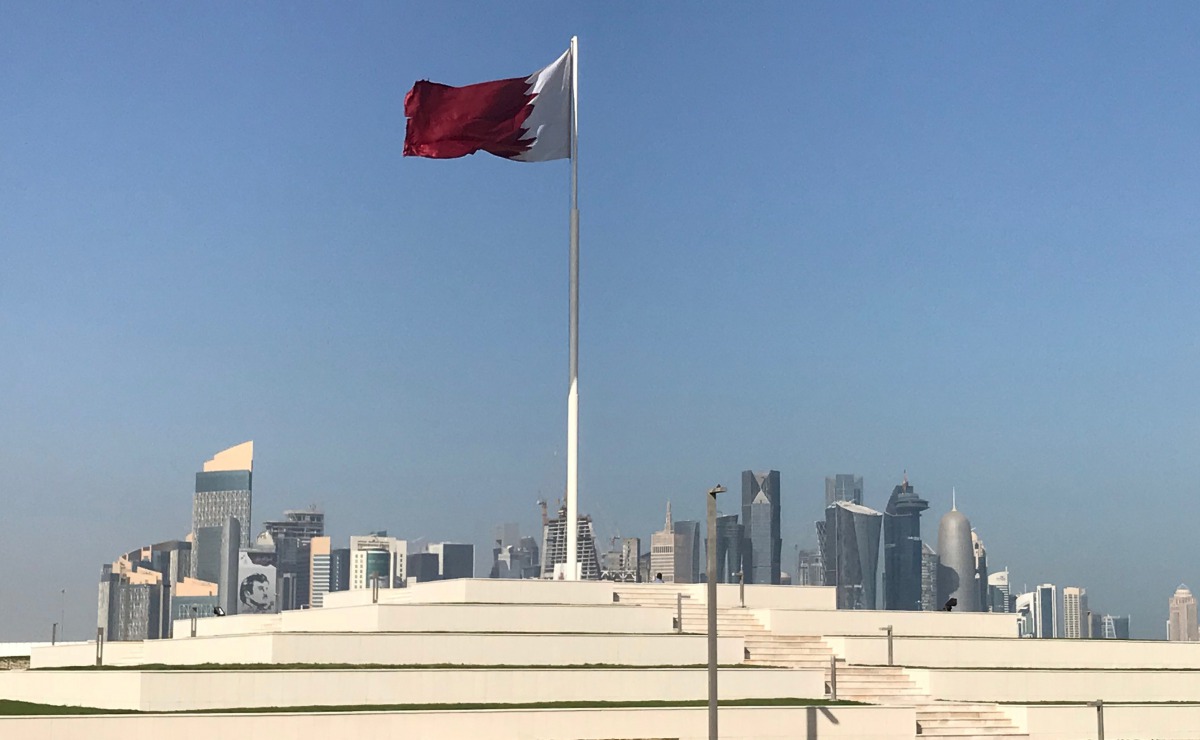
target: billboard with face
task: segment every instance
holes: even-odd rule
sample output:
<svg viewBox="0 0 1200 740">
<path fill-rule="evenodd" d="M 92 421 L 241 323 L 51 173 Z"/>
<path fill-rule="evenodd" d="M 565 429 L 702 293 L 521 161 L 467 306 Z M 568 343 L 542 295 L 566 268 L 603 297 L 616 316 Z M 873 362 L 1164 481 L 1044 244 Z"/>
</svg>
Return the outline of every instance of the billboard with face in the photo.
<svg viewBox="0 0 1200 740">
<path fill-rule="evenodd" d="M 273 613 L 277 612 L 276 597 L 276 567 L 268 562 L 256 562 L 250 553 L 242 550 L 239 555 L 237 603 L 238 614 L 254 614 Z"/>
</svg>

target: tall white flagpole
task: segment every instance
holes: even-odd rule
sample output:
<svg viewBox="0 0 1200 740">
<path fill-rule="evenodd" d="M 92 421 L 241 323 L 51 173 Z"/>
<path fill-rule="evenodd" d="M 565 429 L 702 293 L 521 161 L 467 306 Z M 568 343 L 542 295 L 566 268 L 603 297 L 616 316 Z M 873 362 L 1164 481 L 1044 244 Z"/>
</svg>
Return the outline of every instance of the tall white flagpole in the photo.
<svg viewBox="0 0 1200 740">
<path fill-rule="evenodd" d="M 578 37 L 572 36 L 571 41 L 571 204 L 570 217 L 569 370 L 567 464 L 567 487 L 566 527 L 567 539 L 566 580 L 577 580 L 581 577 L 578 557 L 578 421 L 579 409 L 578 386 L 578 321 L 579 299 L 579 222 L 578 197 Z"/>
</svg>

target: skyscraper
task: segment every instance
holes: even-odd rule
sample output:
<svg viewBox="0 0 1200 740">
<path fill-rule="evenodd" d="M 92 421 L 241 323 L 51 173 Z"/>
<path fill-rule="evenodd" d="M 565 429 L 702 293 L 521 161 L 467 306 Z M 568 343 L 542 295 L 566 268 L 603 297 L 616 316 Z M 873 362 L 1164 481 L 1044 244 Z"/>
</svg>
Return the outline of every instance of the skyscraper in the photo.
<svg viewBox="0 0 1200 740">
<path fill-rule="evenodd" d="M 780 480 L 779 471 L 755 472 L 748 470 L 742 472 L 742 518 L 745 534 L 742 556 L 746 583 L 780 584 L 782 541 L 781 537 Z"/>
<path fill-rule="evenodd" d="M 742 569 L 742 548 L 744 540 L 744 528 L 738 521 L 738 515 L 731 515 L 718 516 L 716 520 L 717 538 L 716 544 L 717 570 L 717 583 L 735 583 L 739 581 L 737 575 Z M 706 537 L 705 557 L 707 562 L 707 547 L 711 546 Z"/>
<path fill-rule="evenodd" d="M 638 566 L 641 553 L 640 544 L 640 538 L 623 538 L 619 537 L 612 537 L 610 550 L 601 556 L 601 580 L 621 582 L 635 582 L 639 580 Z"/>
<path fill-rule="evenodd" d="M 917 496 L 905 473 L 902 483 L 895 486 L 887 504 L 883 521 L 884 553 L 884 610 L 921 610 L 922 558 L 922 544 L 920 530 L 920 513 L 929 508 L 928 502 Z"/>
<path fill-rule="evenodd" d="M 837 474 L 825 479 L 825 506 L 827 507 L 838 501 L 846 501 L 861 505 L 863 501 L 863 477 L 852 474 Z"/>
<path fill-rule="evenodd" d="M 988 610 L 997 613 L 1010 613 L 1010 597 L 1009 574 L 1007 569 L 989 574 L 988 579 Z"/>
<path fill-rule="evenodd" d="M 673 522 L 674 532 L 681 537 L 678 543 L 681 553 L 681 561 L 684 566 L 682 571 L 676 570 L 675 577 L 675 583 L 700 583 L 700 551 L 701 539 L 699 522 L 690 520 L 680 520 Z"/>
<path fill-rule="evenodd" d="M 1055 638 L 1059 636 L 1058 623 L 1058 612 L 1057 587 L 1051 584 L 1040 584 L 1034 593 L 1033 607 L 1034 635 L 1039 638 Z"/>
<path fill-rule="evenodd" d="M 538 545 L 532 537 L 520 537 L 518 529 L 515 525 L 505 525 L 497 529 L 496 545 L 493 549 L 493 564 L 489 577 L 507 579 L 539 578 L 541 568 Z"/>
<path fill-rule="evenodd" d="M 557 517 L 553 519 L 546 518 L 543 527 L 543 539 L 541 551 L 541 579 L 553 579 L 557 577 L 556 566 L 565 566 L 567 550 L 567 517 L 565 503 L 559 508 Z M 599 580 L 600 570 L 592 522 L 590 515 L 578 515 L 576 523 L 576 560 L 581 580 Z"/>
<path fill-rule="evenodd" d="M 386 531 L 379 531 L 370 534 L 350 537 L 350 577 L 349 590 L 372 588 L 372 579 L 377 578 L 380 588 L 400 588 L 404 586 L 407 573 L 407 542 L 388 536 Z"/>
<path fill-rule="evenodd" d="M 330 590 L 330 564 L 331 538 L 323 536 L 316 536 L 310 540 L 310 607 L 319 608 L 323 606 L 324 597 Z"/>
<path fill-rule="evenodd" d="M 921 610 L 926 611 L 937 611 L 943 605 L 937 601 L 938 591 L 937 578 L 940 560 L 937 554 L 927 542 L 922 542 L 921 577 Z"/>
<path fill-rule="evenodd" d="M 806 586 L 822 586 L 824 582 L 823 565 L 818 551 L 810 550 L 798 550 L 798 558 L 796 575 L 793 579 L 793 585 Z"/>
<path fill-rule="evenodd" d="M 826 521 L 819 531 L 825 534 L 820 539 L 822 551 L 821 556 L 825 569 L 824 585 L 836 587 L 836 604 L 838 609 L 862 609 L 871 610 L 877 608 L 876 585 L 882 513 L 848 501 L 838 501 L 826 508 Z"/>
<path fill-rule="evenodd" d="M 1198 627 L 1196 600 L 1188 587 L 1181 583 L 1169 601 L 1168 641 L 1200 641 L 1200 631 Z"/>
<path fill-rule="evenodd" d="M 677 531 L 672 520 L 671 503 L 667 501 L 664 529 L 651 535 L 651 553 L 650 568 L 653 579 L 657 579 L 660 573 L 664 583 L 690 583 L 691 555 L 686 546 L 687 536 Z"/>
<path fill-rule="evenodd" d="M 238 614 L 238 602 L 240 550 L 239 544 L 242 539 L 241 525 L 235 517 L 227 517 L 221 531 L 219 561 L 217 578 L 219 603 L 227 614 Z"/>
<path fill-rule="evenodd" d="M 1020 594 L 1015 597 L 1015 611 L 1019 618 L 1018 628 L 1020 637 L 1026 637 L 1033 638 L 1038 637 L 1035 618 L 1037 609 L 1036 599 L 1037 595 L 1034 591 Z"/>
<path fill-rule="evenodd" d="M 330 551 L 329 558 L 329 593 L 350 590 L 350 576 L 351 554 L 349 548 L 335 548 Z"/>
<path fill-rule="evenodd" d="M 288 584 L 288 596 L 279 600 L 283 610 L 302 608 L 310 603 L 311 545 L 313 538 L 324 536 L 324 513 L 314 507 L 307 510 L 290 510 L 284 512 L 284 520 L 264 522 L 264 528 L 275 543 L 277 576 L 281 584 Z"/>
<path fill-rule="evenodd" d="M 203 464 L 202 471 L 196 474 L 193 508 L 192 535 L 194 546 L 192 561 L 192 576 L 216 581 L 197 574 L 201 560 L 215 568 L 216 559 L 206 552 L 206 543 L 216 544 L 219 540 L 215 532 L 204 540 L 200 536 L 201 529 L 221 528 L 230 516 L 238 521 L 241 535 L 240 548 L 250 547 L 251 524 L 253 441 L 248 441 L 217 453 Z"/>
<path fill-rule="evenodd" d="M 426 546 L 426 551 L 437 556 L 437 574 L 439 579 L 446 580 L 474 577 L 474 545 L 462 543 L 431 543 Z"/>
<path fill-rule="evenodd" d="M 1075 587 L 1063 587 L 1063 602 L 1064 622 L 1063 637 L 1071 639 L 1090 638 L 1091 622 L 1089 615 L 1087 595 L 1086 589 Z"/>
<path fill-rule="evenodd" d="M 956 611 L 973 612 L 981 611 L 979 600 L 979 587 L 976 581 L 976 570 L 970 523 L 966 516 L 957 510 L 955 503 L 950 511 L 943 516 L 939 525 L 938 544 L 937 552 L 940 559 L 938 574 L 938 603 L 943 606 L 952 598 L 957 600 Z"/>
<path fill-rule="evenodd" d="M 407 563 L 407 581 L 410 586 L 414 584 L 440 580 L 439 567 L 439 558 L 437 553 L 428 552 L 409 553 Z"/>
<path fill-rule="evenodd" d="M 1092 629 L 1091 638 L 1096 639 L 1129 639 L 1129 616 L 1122 617 L 1106 614 L 1093 614 L 1091 619 L 1092 623 Z"/>
<path fill-rule="evenodd" d="M 988 584 L 989 578 L 986 549 L 982 540 L 973 528 L 971 532 L 973 553 L 975 566 L 975 582 L 978 589 L 978 597 L 979 611 L 989 611 L 989 603 Z"/>
</svg>

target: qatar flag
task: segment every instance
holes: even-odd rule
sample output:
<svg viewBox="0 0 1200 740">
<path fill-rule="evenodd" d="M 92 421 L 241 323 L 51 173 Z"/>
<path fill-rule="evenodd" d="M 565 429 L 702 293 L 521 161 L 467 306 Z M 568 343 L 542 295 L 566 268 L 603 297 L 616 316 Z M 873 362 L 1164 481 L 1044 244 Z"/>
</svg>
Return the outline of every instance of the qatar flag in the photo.
<svg viewBox="0 0 1200 740">
<path fill-rule="evenodd" d="M 571 52 L 567 51 L 550 65 L 527 77 L 499 80 L 458 87 L 425 81 L 417 81 L 405 97 L 405 114 L 408 120 L 403 155 L 432 158 L 457 158 L 482 150 L 503 158 L 531 162 L 569 158 L 571 146 L 572 67 Z"/>
</svg>

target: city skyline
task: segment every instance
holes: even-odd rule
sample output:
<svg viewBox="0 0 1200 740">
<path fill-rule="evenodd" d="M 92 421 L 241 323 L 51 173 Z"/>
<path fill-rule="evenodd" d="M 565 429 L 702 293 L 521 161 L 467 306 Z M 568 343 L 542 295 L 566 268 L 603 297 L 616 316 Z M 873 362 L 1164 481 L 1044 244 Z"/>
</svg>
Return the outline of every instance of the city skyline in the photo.
<svg viewBox="0 0 1200 740">
<path fill-rule="evenodd" d="M 1200 9 L 1056 6 L 912 8 L 767 4 L 744 7 L 572 5 L 517 24 L 508 8 L 429 7 L 419 24 L 400 5 L 322 6 L 73 7 L 8 3 L 0 36 L 15 73 L 0 77 L 4 150 L 0 374 L 2 559 L 24 562 L 50 536 L 69 544 L 69 557 L 30 562 L 28 583 L 0 584 L 6 638 L 44 638 L 63 613 L 66 637 L 84 637 L 94 620 L 97 566 L 150 539 L 181 538 L 189 529 L 196 464 L 215 451 L 255 438 L 254 512 L 323 507 L 335 538 L 377 529 L 489 547 L 494 522 L 537 523 L 535 503 L 562 495 L 565 462 L 567 164 L 524 165 L 481 157 L 439 163 L 402 160 L 403 92 L 422 77 L 457 85 L 533 71 L 580 36 L 582 261 L 580 506 L 604 537 L 652 532 L 669 497 L 680 519 L 702 521 L 704 492 L 721 482 L 732 490 L 718 505 L 734 514 L 738 472 L 749 467 L 783 472 L 782 561 L 792 567 L 794 545 L 813 549 L 825 477 L 849 470 L 865 479 L 864 505 L 879 509 L 904 468 L 940 518 L 952 489 L 986 537 L 991 568 L 1008 567 L 1016 582 L 1077 584 L 1142 637 L 1162 638 L 1167 596 L 1179 582 L 1197 583 L 1186 524 L 1198 516 L 1194 370 L 1200 357 L 1193 193 L 1200 189 L 1195 35 Z M 1126 505 L 1150 480 L 1176 514 L 1167 521 Z M 1138 559 L 1110 547 L 1067 547 L 1059 526 L 1067 520 L 1087 543 L 1135 542 Z M 729 92 L 745 110 L 718 110 Z"/>
<path fill-rule="evenodd" d="M 242 547 L 241 561 L 257 552 L 269 552 L 272 575 L 278 566 L 280 583 L 278 592 L 279 609 L 295 609 L 306 605 L 310 577 L 322 571 L 327 592 L 331 574 L 329 553 L 343 553 L 345 575 L 341 576 L 342 588 L 365 588 L 371 577 L 370 553 L 361 551 L 382 549 L 384 557 L 390 551 L 391 565 L 382 566 L 379 574 L 395 576 L 386 587 L 400 587 L 410 578 L 408 574 L 409 560 L 413 561 L 415 583 L 427 579 L 472 577 L 475 566 L 474 544 L 431 543 L 422 536 L 411 542 L 389 537 L 385 531 L 349 537 L 350 548 L 330 551 L 331 538 L 324 537 L 325 514 L 313 506 L 306 509 L 285 510 L 282 519 L 263 521 L 261 533 L 248 550 Z M 848 521 L 846 544 L 855 574 L 866 569 L 875 571 L 876 577 L 864 581 L 856 574 L 848 582 L 857 583 L 856 591 L 838 596 L 839 608 L 866 608 L 889 609 L 884 596 L 873 593 L 879 582 L 886 588 L 888 580 L 882 569 L 886 567 L 887 560 L 880 546 L 886 547 L 887 536 L 877 523 L 868 529 L 866 536 L 854 530 L 861 529 L 858 514 L 869 514 L 869 518 L 899 521 L 897 502 L 911 500 L 918 515 L 928 505 L 916 496 L 905 471 L 904 481 L 893 489 L 885 514 L 852 502 L 862 500 L 862 476 L 842 476 L 826 477 L 826 501 L 833 500 L 836 505 L 826 506 L 826 527 L 831 510 L 853 515 Z M 1019 611 L 1027 611 L 1026 636 L 1075 638 L 1084 637 L 1129 639 L 1129 617 L 1116 617 L 1089 610 L 1085 588 L 1064 587 L 1060 602 L 1057 587 L 1052 584 L 1042 584 L 1033 592 L 1015 598 Z M 642 580 L 650 580 L 662 569 L 667 582 L 699 583 L 699 553 L 696 547 L 700 537 L 698 522 L 674 519 L 669 499 L 666 505 L 666 528 L 651 536 L 652 547 L 639 567 Z M 943 532 L 939 532 L 939 546 L 952 550 L 965 550 L 956 560 L 964 560 L 966 569 L 976 577 L 976 589 L 971 589 L 966 602 L 959 605 L 959 611 L 1008 611 L 1007 605 L 1002 609 L 993 609 L 989 585 L 1002 585 L 1007 593 L 1008 569 L 999 574 L 1004 577 L 994 583 L 987 573 L 986 550 L 974 527 L 956 509 L 953 490 L 950 511 L 942 519 L 941 530 L 951 521 L 952 542 L 959 541 L 958 546 L 947 548 Z M 165 541 L 141 550 L 145 576 L 134 575 L 134 584 L 169 583 L 173 578 L 172 573 L 195 572 L 200 553 L 194 545 L 178 541 Z M 158 630 L 167 628 L 137 623 L 138 617 L 129 623 L 123 615 L 119 630 L 116 620 L 117 608 L 110 609 L 104 605 L 119 596 L 123 599 L 132 591 L 121 583 L 130 583 L 123 575 L 119 583 L 114 574 L 129 574 L 136 551 L 102 567 L 100 620 L 108 620 L 109 629 L 129 640 L 141 629 Z M 198 482 L 215 473 L 220 475 L 232 470 L 244 476 L 246 501 L 239 505 L 234 495 L 234 510 L 248 509 L 249 469 L 253 467 L 253 442 L 247 442 L 219 453 L 205 463 L 203 472 L 196 475 Z M 233 592 L 227 592 L 227 579 L 214 573 L 209 582 L 194 579 L 195 585 L 184 584 L 183 598 L 178 606 L 172 603 L 171 611 L 179 613 L 193 602 L 205 609 L 206 597 L 200 597 L 196 587 L 219 587 L 222 594 L 220 602 L 228 613 L 236 613 L 238 607 L 231 601 Z M 778 513 L 779 470 L 761 474 L 743 470 L 743 501 L 769 502 L 764 496 L 765 491 L 773 491 L 775 508 Z M 231 566 L 242 540 L 246 538 L 238 519 L 227 513 L 225 526 L 214 528 L 220 532 L 221 570 L 232 567 L 230 578 L 238 577 L 236 565 Z M 692 571 L 692 575 L 683 580 L 673 577 L 675 565 L 655 562 L 658 539 L 666 531 L 673 539 L 671 547 L 664 549 L 673 561 L 682 547 L 687 554 L 678 565 Z M 593 545 L 594 536 L 590 516 L 581 513 L 579 523 L 581 535 L 581 551 L 590 548 L 593 556 L 602 555 L 606 559 L 611 553 L 600 553 Z M 164 601 L 163 616 L 167 610 L 165 599 L 175 591 L 169 588 L 159 596 L 146 596 L 143 590 L 131 597 L 139 602 L 142 615 L 158 609 L 158 598 Z M 1195 630 L 1195 602 L 1183 585 L 1171 600 L 1171 622 L 1174 626 L 1181 592 L 1190 606 L 1190 616 L 1182 619 Z M 836 479 L 854 480 L 853 495 L 829 496 L 831 482 Z M 497 526 L 495 543 L 502 543 L 514 537 L 519 525 L 505 524 Z M 949 595 L 940 589 L 937 601 L 929 603 L 922 586 L 921 610 L 931 609 Z M 309 557 L 310 543 L 316 540 L 324 541 L 321 561 Z M 629 557 L 628 545 L 631 540 L 613 537 L 613 545 L 621 541 L 618 560 Z M 293 571 L 303 581 L 301 598 L 297 601 L 295 581 L 284 582 Z M 594 567 L 585 565 L 585 578 L 596 578 L 600 573 Z M 736 525 L 737 515 L 719 516 L 718 533 L 726 519 Z M 294 561 L 295 554 L 287 555 L 298 547 L 304 547 L 304 557 Z M 180 546 L 189 549 L 182 560 L 175 557 Z M 454 563 L 449 565 L 447 548 L 455 548 Z M 428 563 L 422 562 L 421 574 L 417 576 L 419 558 L 431 558 Z M 550 577 L 547 564 L 543 559 L 542 578 Z M 281 538 L 295 543 L 280 549 Z M 547 532 L 553 531 L 554 520 L 542 528 Z M 560 500 L 558 516 L 561 521 L 564 509 Z M 743 539 L 741 547 L 749 550 L 750 542 Z M 942 584 L 947 574 L 940 574 L 937 583 Z M 833 578 L 841 584 L 836 566 Z M 213 488 L 197 484 L 197 491 Z M 963 580 L 949 574 L 954 584 Z M 969 603 L 972 597 L 979 599 L 979 604 Z M 581 562 L 588 563 L 588 556 L 581 556 Z M 545 502 L 540 502 L 545 520 Z M 129 607 L 121 607 L 120 612 L 124 615 Z M 812 553 L 820 563 L 820 553 Z M 170 563 L 166 559 L 166 553 L 171 553 Z M 962 546 L 969 539 L 971 546 Z M 266 542 L 267 551 L 260 551 Z M 222 498 L 221 505 L 230 504 Z M 145 588 L 134 585 L 133 590 Z"/>
</svg>

